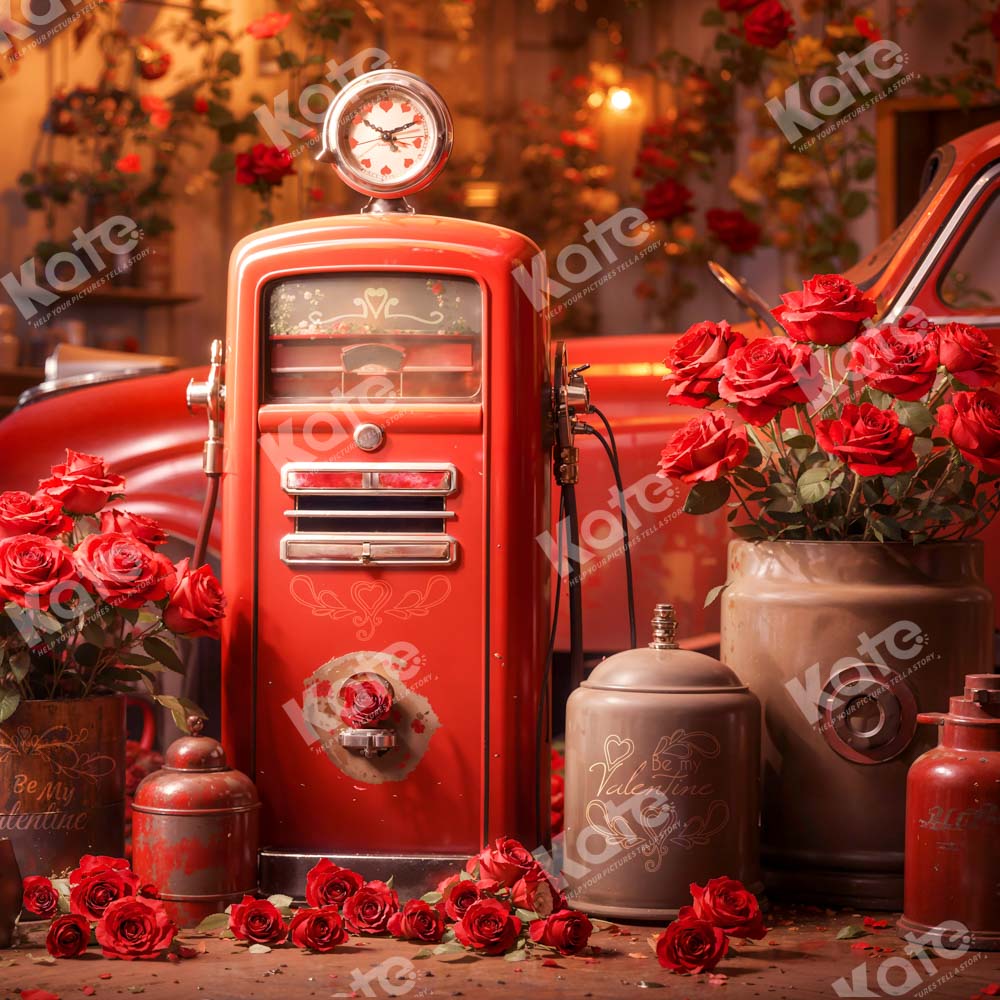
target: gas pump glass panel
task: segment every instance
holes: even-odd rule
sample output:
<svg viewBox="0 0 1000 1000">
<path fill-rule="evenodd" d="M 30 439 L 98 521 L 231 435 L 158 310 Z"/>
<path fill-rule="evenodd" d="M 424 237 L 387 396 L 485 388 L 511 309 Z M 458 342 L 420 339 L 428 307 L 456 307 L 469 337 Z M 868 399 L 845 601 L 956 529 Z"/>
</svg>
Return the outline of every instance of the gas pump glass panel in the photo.
<svg viewBox="0 0 1000 1000">
<path fill-rule="evenodd" d="M 483 293 L 474 278 L 422 273 L 340 272 L 294 277 L 273 282 L 264 290 L 264 326 L 268 356 L 266 392 L 268 401 L 316 403 L 364 399 L 391 399 L 432 402 L 476 402 L 481 395 Z"/>
</svg>

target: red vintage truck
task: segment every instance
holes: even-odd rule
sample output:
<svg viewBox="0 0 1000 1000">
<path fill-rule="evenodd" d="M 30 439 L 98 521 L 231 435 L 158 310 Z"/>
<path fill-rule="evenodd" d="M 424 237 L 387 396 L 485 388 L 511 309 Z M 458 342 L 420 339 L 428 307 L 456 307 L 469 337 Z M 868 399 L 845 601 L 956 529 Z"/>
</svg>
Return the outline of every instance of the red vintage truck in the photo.
<svg viewBox="0 0 1000 1000">
<path fill-rule="evenodd" d="M 129 480 L 129 508 L 159 518 L 181 546 L 190 546 L 198 531 L 205 485 L 200 462 L 205 432 L 204 419 L 188 414 L 184 390 L 190 378 L 205 376 L 202 368 L 140 374 L 106 372 L 81 378 L 54 379 L 26 393 L 19 408 L 0 422 L 0 453 L 4 455 L 3 487 L 31 489 L 67 447 L 104 456 Z M 609 417 L 616 432 L 630 517 L 640 642 L 646 641 L 644 621 L 655 601 L 671 600 L 678 608 L 684 635 L 712 632 L 717 626 L 717 609 L 702 607 L 707 591 L 724 580 L 727 533 L 722 516 L 694 517 L 682 514 L 683 492 L 653 479 L 664 438 L 690 413 L 665 405 L 661 383 L 663 360 L 675 334 L 603 337 L 569 342 L 570 363 L 591 365 L 587 375 L 593 399 Z M 923 191 L 918 203 L 892 235 L 846 274 L 877 299 L 881 316 L 891 321 L 915 306 L 936 322 L 962 321 L 993 331 L 1000 329 L 1000 302 L 990 294 L 1000 288 L 1000 251 L 997 240 L 1000 199 L 1000 123 L 971 132 L 937 149 L 924 168 Z M 617 514 L 610 471 L 598 443 L 579 437 L 582 450 L 579 507 L 586 560 L 583 567 L 584 645 L 592 657 L 626 647 L 628 638 L 621 544 L 608 529 L 608 511 Z M 987 531 L 987 578 L 995 593 L 1000 594 L 1000 526 Z M 741 282 L 719 269 L 717 276 L 749 310 L 766 305 Z M 768 335 L 763 320 L 752 319 L 743 331 L 750 335 Z M 566 646 L 566 621 L 563 615 L 560 646 Z"/>
</svg>

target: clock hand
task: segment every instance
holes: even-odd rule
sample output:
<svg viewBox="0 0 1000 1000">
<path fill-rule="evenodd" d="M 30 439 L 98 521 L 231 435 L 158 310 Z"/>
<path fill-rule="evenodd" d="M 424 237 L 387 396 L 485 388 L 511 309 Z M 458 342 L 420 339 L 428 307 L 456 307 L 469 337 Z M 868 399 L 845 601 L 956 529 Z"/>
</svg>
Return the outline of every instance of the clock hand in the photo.
<svg viewBox="0 0 1000 1000">
<path fill-rule="evenodd" d="M 393 135 L 406 129 L 416 124 L 416 120 L 410 122 L 400 126 L 394 128 L 387 131 L 387 135 Z"/>
<path fill-rule="evenodd" d="M 380 133 L 380 137 L 384 139 L 390 134 L 385 131 L 372 123 L 367 119 L 367 118 L 363 119 L 363 124 L 367 125 L 370 128 Z"/>
</svg>

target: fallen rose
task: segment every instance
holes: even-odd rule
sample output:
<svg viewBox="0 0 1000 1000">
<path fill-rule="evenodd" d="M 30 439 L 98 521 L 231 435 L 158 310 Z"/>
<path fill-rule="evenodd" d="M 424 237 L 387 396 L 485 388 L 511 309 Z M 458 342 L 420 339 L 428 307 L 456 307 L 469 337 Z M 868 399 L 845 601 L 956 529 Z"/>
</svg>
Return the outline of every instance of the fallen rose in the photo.
<svg viewBox="0 0 1000 1000">
<path fill-rule="evenodd" d="M 704 888 L 692 882 L 690 889 L 693 899 L 693 909 L 696 916 L 711 923 L 732 937 L 762 939 L 766 933 L 758 900 L 740 881 L 726 877 L 709 879 Z"/>
<path fill-rule="evenodd" d="M 111 904 L 121 899 L 135 896 L 139 882 L 138 876 L 126 868 L 101 866 L 96 864 L 84 869 L 77 869 L 71 878 L 69 902 L 71 913 L 80 914 L 92 920 L 98 920 L 104 915 Z"/>
<path fill-rule="evenodd" d="M 364 883 L 363 877 L 355 872 L 338 866 L 329 859 L 321 859 L 306 875 L 306 900 L 310 907 L 318 908 L 334 905 L 342 908 L 348 897 L 354 894 Z"/>
<path fill-rule="evenodd" d="M 444 917 L 439 909 L 422 900 L 410 900 L 404 905 L 403 909 L 390 917 L 387 926 L 389 933 L 396 938 L 435 944 L 441 940 L 445 927 Z"/>
<path fill-rule="evenodd" d="M 96 926 L 95 935 L 105 957 L 127 960 L 152 960 L 160 956 L 170 945 L 177 932 L 177 927 L 170 919 L 161 901 L 135 896 L 129 896 L 110 903 Z"/>
<path fill-rule="evenodd" d="M 383 881 L 373 880 L 366 883 L 345 901 L 343 912 L 346 924 L 354 934 L 381 934 L 387 932 L 389 918 L 399 910 L 398 894 Z"/>
<path fill-rule="evenodd" d="M 440 882 L 436 890 L 442 893 L 442 904 L 449 919 L 456 922 L 461 920 L 470 905 L 480 899 L 488 897 L 500 891 L 501 887 L 497 881 L 492 879 L 483 880 L 463 879 L 456 875 Z"/>
<path fill-rule="evenodd" d="M 347 940 L 349 936 L 340 913 L 336 904 L 321 907 L 295 910 L 289 926 L 289 933 L 292 943 L 297 947 L 323 953 L 331 951 Z"/>
<path fill-rule="evenodd" d="M 517 881 L 511 888 L 511 901 L 519 908 L 537 913 L 541 917 L 546 917 L 556 911 L 564 908 L 566 904 L 565 896 L 555 887 L 545 871 L 540 868 L 536 871 L 530 872 Z"/>
<path fill-rule="evenodd" d="M 274 945 L 283 943 L 288 937 L 288 927 L 276 906 L 267 900 L 259 900 L 245 894 L 240 903 L 232 905 L 229 920 L 229 927 L 236 938 L 253 944 Z"/>
<path fill-rule="evenodd" d="M 724 956 L 729 945 L 726 934 L 711 923 L 696 916 L 691 907 L 683 907 L 674 921 L 657 938 L 655 951 L 659 964 L 673 972 L 681 974 L 696 974 L 712 970 Z"/>
<path fill-rule="evenodd" d="M 516 838 L 500 837 L 493 844 L 486 847 L 476 856 L 470 859 L 466 867 L 471 872 L 477 863 L 482 877 L 496 880 L 501 886 L 509 887 L 526 874 L 537 871 L 540 867 L 537 861 L 527 849 Z"/>
<path fill-rule="evenodd" d="M 45 943 L 48 953 L 55 958 L 74 958 L 84 953 L 89 945 L 91 934 L 90 922 L 85 916 L 78 914 L 63 914 L 53 919 L 46 936 Z"/>
<path fill-rule="evenodd" d="M 471 904 L 455 927 L 456 938 L 465 947 L 491 955 L 503 954 L 512 948 L 520 935 L 522 926 L 520 919 L 514 915 L 506 904 L 496 899 L 481 899 Z"/>
<path fill-rule="evenodd" d="M 529 930 L 531 939 L 537 943 L 554 948 L 565 956 L 578 954 L 586 947 L 593 929 L 590 921 L 581 911 L 562 909 L 540 920 L 532 921 Z"/>
<path fill-rule="evenodd" d="M 59 895 L 49 878 L 42 876 L 29 876 L 23 879 L 22 890 L 22 905 L 25 910 L 36 916 L 47 919 L 51 918 L 57 913 Z"/>
</svg>

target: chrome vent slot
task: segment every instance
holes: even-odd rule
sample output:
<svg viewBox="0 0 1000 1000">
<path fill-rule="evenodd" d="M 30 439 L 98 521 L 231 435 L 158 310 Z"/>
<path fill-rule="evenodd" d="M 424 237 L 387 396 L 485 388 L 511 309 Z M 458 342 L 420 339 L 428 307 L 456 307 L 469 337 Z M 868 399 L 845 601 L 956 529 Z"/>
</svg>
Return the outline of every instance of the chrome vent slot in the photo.
<svg viewBox="0 0 1000 1000">
<path fill-rule="evenodd" d="M 373 463 L 292 463 L 281 469 L 281 486 L 295 504 L 283 513 L 293 522 L 293 532 L 281 538 L 280 557 L 287 565 L 367 565 L 450 564 L 456 562 L 457 542 L 445 532 L 456 514 L 448 508 L 448 498 L 457 490 L 457 473 L 453 466 L 427 463 L 399 464 Z"/>
</svg>

